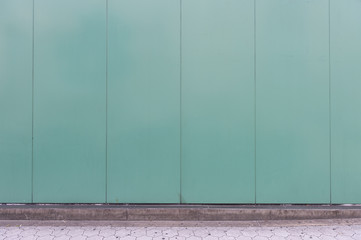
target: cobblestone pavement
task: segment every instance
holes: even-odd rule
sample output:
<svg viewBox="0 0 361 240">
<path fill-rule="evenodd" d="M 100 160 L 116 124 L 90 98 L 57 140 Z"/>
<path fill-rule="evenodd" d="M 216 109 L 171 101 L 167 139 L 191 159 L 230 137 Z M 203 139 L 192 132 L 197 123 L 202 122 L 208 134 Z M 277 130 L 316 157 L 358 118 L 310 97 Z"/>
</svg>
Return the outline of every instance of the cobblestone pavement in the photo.
<svg viewBox="0 0 361 240">
<path fill-rule="evenodd" d="M 239 223 L 235 222 L 208 223 L 204 222 L 196 223 L 179 223 L 175 222 L 159 224 L 153 222 L 133 223 L 115 223 L 117 222 L 101 223 L 93 222 L 89 223 L 51 222 L 30 222 L 0 221 L 0 240 L 18 239 L 35 240 L 63 240 L 67 239 L 74 240 L 117 240 L 121 239 L 126 240 L 237 240 L 329 240 L 361 240 L 361 220 L 355 222 L 349 221 L 326 221 L 321 222 L 313 221 L 283 221 L 262 223 L 258 222 Z"/>
</svg>

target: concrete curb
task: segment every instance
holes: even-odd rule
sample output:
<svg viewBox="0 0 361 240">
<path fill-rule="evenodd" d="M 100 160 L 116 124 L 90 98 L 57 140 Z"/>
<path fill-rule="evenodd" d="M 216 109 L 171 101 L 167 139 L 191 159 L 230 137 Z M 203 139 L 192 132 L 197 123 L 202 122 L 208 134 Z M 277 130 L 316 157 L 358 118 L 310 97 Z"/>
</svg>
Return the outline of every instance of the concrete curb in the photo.
<svg viewBox="0 0 361 240">
<path fill-rule="evenodd" d="M 250 221 L 273 220 L 339 219 L 354 218 L 361 218 L 361 207 L 321 206 L 285 206 L 263 205 L 259 206 L 255 205 L 237 206 L 228 205 L 222 206 L 213 205 L 187 206 L 178 205 L 172 206 L 158 206 L 140 205 L 126 206 L 122 205 L 118 206 L 100 205 L 4 205 L 0 205 L 0 220 L 60 220 L 115 221 Z"/>
</svg>

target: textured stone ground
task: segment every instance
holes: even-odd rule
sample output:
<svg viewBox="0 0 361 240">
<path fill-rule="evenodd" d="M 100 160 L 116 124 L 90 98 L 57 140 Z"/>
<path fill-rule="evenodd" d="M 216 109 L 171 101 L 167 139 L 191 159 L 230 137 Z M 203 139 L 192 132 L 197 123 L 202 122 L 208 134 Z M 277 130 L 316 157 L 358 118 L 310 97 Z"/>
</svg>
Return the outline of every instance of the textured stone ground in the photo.
<svg viewBox="0 0 361 240">
<path fill-rule="evenodd" d="M 164 223 L 147 222 L 130 224 L 132 223 L 102 222 L 90 222 L 85 223 L 79 222 L 28 222 L 2 221 L 0 224 L 0 239 L 28 239 L 46 240 L 51 239 L 98 240 L 116 240 L 120 239 L 129 240 L 237 240 L 305 240 L 330 240 L 334 239 L 339 240 L 361 240 L 361 221 L 295 221 L 261 222 L 238 223 L 234 222 L 208 223 L 180 223 L 176 222 Z"/>
</svg>

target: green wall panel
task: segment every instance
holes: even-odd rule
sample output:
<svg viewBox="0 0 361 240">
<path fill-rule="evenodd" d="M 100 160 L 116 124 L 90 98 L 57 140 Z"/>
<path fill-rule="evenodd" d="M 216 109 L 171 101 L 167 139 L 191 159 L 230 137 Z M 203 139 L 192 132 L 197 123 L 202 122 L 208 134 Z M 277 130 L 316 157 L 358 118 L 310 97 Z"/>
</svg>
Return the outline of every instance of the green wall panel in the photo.
<svg viewBox="0 0 361 240">
<path fill-rule="evenodd" d="M 108 15 L 109 27 L 108 41 L 109 45 L 108 86 L 108 201 L 114 203 L 120 202 L 145 203 L 179 203 L 180 184 L 180 90 L 180 0 L 123 0 L 109 0 L 109 11 Z"/>
<path fill-rule="evenodd" d="M 331 126 L 332 158 L 331 165 L 332 169 L 331 174 L 332 178 L 331 183 L 332 203 L 361 203 L 361 193 L 360 189 L 361 177 L 361 96 L 361 50 L 360 46 L 361 40 L 361 1 L 357 0 L 344 1 L 340 0 L 331 0 L 331 7 L 331 90 Z"/>
<path fill-rule="evenodd" d="M 0 2 L 0 202 L 31 202 L 31 184 L 32 172 L 31 168 L 32 160 L 32 23 L 33 9 L 32 0 L 4 0 Z"/>
<path fill-rule="evenodd" d="M 336 204 L 353 203 L 361 204 L 361 194 L 359 190 L 361 162 L 361 80 L 361 0 L 297 0 L 49 0 L 1 0 L 0 8 L 0 203 L 173 203 L 332 203 Z"/>
<path fill-rule="evenodd" d="M 329 31 L 328 0 L 308 1 L 270 0 L 257 0 L 256 9 L 256 67 L 257 82 L 256 115 L 256 173 L 256 203 L 330 203 L 330 197 L 329 98 Z"/>
<path fill-rule="evenodd" d="M 254 57 L 254 2 L 250 0 L 182 0 L 182 107 L 181 111 L 182 119 L 181 132 L 182 130 L 181 189 L 183 203 L 254 203 Z"/>
<path fill-rule="evenodd" d="M 89 0 L 85 1 L 75 0 L 35 0 L 35 56 L 34 104 L 34 202 L 105 202 L 106 163 L 105 159 L 106 155 L 106 56 L 106 3 L 102 0 Z"/>
</svg>

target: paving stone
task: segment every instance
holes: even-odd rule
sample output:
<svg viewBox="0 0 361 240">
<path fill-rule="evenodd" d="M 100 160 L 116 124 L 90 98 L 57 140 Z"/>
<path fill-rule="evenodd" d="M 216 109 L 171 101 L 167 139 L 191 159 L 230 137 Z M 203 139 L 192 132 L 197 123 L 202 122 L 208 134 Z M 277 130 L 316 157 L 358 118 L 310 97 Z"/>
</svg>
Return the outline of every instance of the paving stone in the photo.
<svg viewBox="0 0 361 240">
<path fill-rule="evenodd" d="M 320 238 L 320 240 L 335 240 L 335 238 L 330 236 L 325 235 L 321 235 Z"/>
<path fill-rule="evenodd" d="M 241 230 L 240 230 L 236 228 L 231 228 L 233 229 L 228 229 L 230 230 L 226 231 L 226 235 L 229 236 L 234 237 L 238 237 L 242 235 Z"/>
<path fill-rule="evenodd" d="M 212 235 L 210 236 L 213 236 L 219 237 L 226 236 L 226 232 L 223 230 L 221 230 L 217 228 L 217 229 L 212 230 L 212 229 L 208 232 Z"/>
<path fill-rule="evenodd" d="M 136 237 L 132 236 L 126 236 L 124 237 L 120 238 L 123 240 L 136 240 Z"/>
<path fill-rule="evenodd" d="M 20 228 L 10 228 L 6 229 L 6 235 L 7 237 L 16 236 L 20 235 L 22 231 Z"/>
<path fill-rule="evenodd" d="M 154 229 L 150 229 L 146 231 L 146 236 L 149 236 L 154 238 L 155 237 L 163 236 L 162 235 L 162 230 L 157 228 L 156 229 L 152 228 Z"/>
<path fill-rule="evenodd" d="M 275 236 L 286 237 L 290 235 L 290 234 L 287 230 L 279 228 L 280 229 L 274 229 L 273 232 Z"/>
<path fill-rule="evenodd" d="M 337 235 L 336 238 L 338 240 L 354 240 L 351 236 L 341 235 Z"/>
<path fill-rule="evenodd" d="M 334 230 L 336 228 L 332 227 L 321 227 L 323 228 L 319 228 L 319 233 L 320 231 L 321 235 L 325 235 L 329 236 L 334 237 L 338 235 L 338 232 Z"/>
<path fill-rule="evenodd" d="M 312 228 L 310 230 L 306 231 L 308 235 L 315 236 L 319 237 L 320 235 L 321 237 L 322 233 L 316 229 Z"/>
<path fill-rule="evenodd" d="M 140 236 L 142 237 L 137 237 L 137 240 L 152 240 L 152 237 L 146 236 Z"/>
<path fill-rule="evenodd" d="M 100 230 L 99 235 L 105 237 L 107 237 L 115 235 L 115 230 L 113 229 L 103 229 L 105 230 Z"/>
<path fill-rule="evenodd" d="M 235 238 L 238 240 L 253 240 L 251 239 L 253 238 L 244 236 L 240 236 Z"/>
<path fill-rule="evenodd" d="M 164 235 L 171 238 L 171 237 L 178 236 L 178 231 L 172 228 L 169 228 L 167 229 L 163 231 L 162 230 L 163 235 Z"/>
<path fill-rule="evenodd" d="M 139 237 L 147 236 L 147 231 L 144 229 L 138 229 L 140 230 L 131 231 L 130 234 L 132 236 L 134 236 L 138 238 Z"/>
<path fill-rule="evenodd" d="M 119 236 L 117 239 L 115 236 L 110 236 L 108 237 L 104 237 L 103 240 L 119 240 Z"/>
<path fill-rule="evenodd" d="M 32 236 L 27 236 L 21 237 L 21 240 L 36 240 L 37 238 L 37 236 L 31 235 Z M 2 239 L 1 236 L 0 239 Z"/>
<path fill-rule="evenodd" d="M 184 240 L 187 238 L 180 236 L 174 236 L 176 237 L 172 237 L 168 240 Z"/>
<path fill-rule="evenodd" d="M 356 240 L 361 240 L 361 235 L 356 235 L 352 236 L 353 239 Z"/>
<path fill-rule="evenodd" d="M 69 239 L 71 240 L 85 240 L 88 238 L 86 236 L 78 235 L 79 236 L 74 236 Z"/>
<path fill-rule="evenodd" d="M 288 240 L 302 240 L 302 237 L 301 236 L 297 236 L 291 235 L 285 238 Z"/>
<path fill-rule="evenodd" d="M 218 237 L 214 236 L 208 236 L 204 238 L 202 239 L 204 240 L 218 240 Z"/>
<path fill-rule="evenodd" d="M 186 229 L 182 229 L 184 230 L 179 230 L 178 233 L 179 236 L 182 236 L 187 238 L 193 236 L 194 236 L 194 232 L 192 230 Z"/>
<path fill-rule="evenodd" d="M 308 234 L 306 234 L 302 236 L 302 239 L 305 240 L 320 240 L 317 236 L 313 236 Z"/>
<path fill-rule="evenodd" d="M 335 231 L 337 231 L 339 235 L 352 236 L 356 233 L 355 232 L 353 229 L 349 228 L 342 228 L 337 230 Z"/>
<path fill-rule="evenodd" d="M 100 226 L 91 227 L 91 226 L 84 227 L 66 226 L 34 226 L 0 227 L 0 240 L 10 240 L 14 239 L 33 240 L 96 240 L 100 239 L 103 240 L 361 240 L 361 225 L 339 225 L 335 224 L 326 226 L 315 226 L 279 227 L 147 227 L 122 227 Z"/>
<path fill-rule="evenodd" d="M 247 230 L 249 229 L 242 231 L 242 235 L 248 237 L 254 237 L 258 236 L 258 233 L 254 230 Z"/>
<path fill-rule="evenodd" d="M 123 228 L 119 228 L 121 229 L 116 229 L 115 237 L 116 236 L 121 237 L 130 236 L 131 232 L 130 230 Z"/>
<path fill-rule="evenodd" d="M 271 237 L 274 235 L 273 231 L 272 231 L 268 229 L 260 229 L 262 230 L 258 230 L 256 231 L 259 236 L 262 236 L 270 238 Z"/>
<path fill-rule="evenodd" d="M 72 228 L 68 231 L 67 235 L 70 236 L 79 236 L 83 234 L 84 232 L 84 230 L 80 228 L 78 229 L 74 228 Z"/>
<path fill-rule="evenodd" d="M 282 236 L 278 236 L 274 235 L 275 236 L 272 236 L 268 239 L 271 240 L 286 240 L 286 237 Z"/>
<path fill-rule="evenodd" d="M 103 237 L 98 235 L 97 236 L 87 237 L 87 240 L 103 240 Z"/>
<path fill-rule="evenodd" d="M 255 240 L 268 240 L 268 238 L 266 237 L 260 236 L 256 236 L 252 239 Z"/>
<path fill-rule="evenodd" d="M 69 230 L 62 228 L 56 228 L 58 229 L 54 229 L 52 232 L 52 235 L 55 236 L 59 236 L 66 235 L 69 231 Z"/>
<path fill-rule="evenodd" d="M 358 227 L 360 228 L 353 228 L 354 233 L 357 234 L 361 235 L 361 226 Z"/>
<path fill-rule="evenodd" d="M 7 236 L 3 239 L 6 240 L 18 240 L 19 238 L 20 237 L 16 236 L 12 235 L 14 236 Z"/>
<path fill-rule="evenodd" d="M 361 234 L 356 234 L 351 237 L 356 240 L 361 240 Z"/>
<path fill-rule="evenodd" d="M 61 236 L 57 236 L 52 239 L 54 240 L 68 240 L 72 237 L 65 235 Z"/>
<path fill-rule="evenodd" d="M 85 230 L 83 234 L 82 235 L 89 237 L 99 235 L 99 230 Z"/>
<path fill-rule="evenodd" d="M 168 237 L 160 236 L 158 237 L 154 237 L 151 239 L 156 240 L 169 240 L 169 238 Z"/>
<path fill-rule="evenodd" d="M 289 227 L 291 228 L 287 228 L 287 232 L 291 235 L 300 235 L 304 230 L 304 228 L 298 227 Z"/>
<path fill-rule="evenodd" d="M 188 238 L 186 239 L 188 240 L 202 240 L 202 238 L 200 237 L 192 236 Z"/>
<path fill-rule="evenodd" d="M 35 235 L 40 236 L 38 237 L 46 236 L 50 236 L 52 233 L 53 232 L 52 229 L 42 229 L 44 230 L 37 231 Z"/>
<path fill-rule="evenodd" d="M 45 235 L 37 238 L 37 240 L 51 240 L 55 238 L 49 234 L 50 235 Z"/>
<path fill-rule="evenodd" d="M 25 229 L 18 235 L 24 237 L 28 236 L 32 236 L 36 234 L 37 230 L 35 229 Z"/>
<path fill-rule="evenodd" d="M 218 240 L 236 240 L 236 237 L 228 236 L 223 236 L 218 238 L 220 239 Z"/>
</svg>

